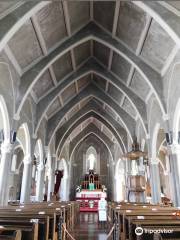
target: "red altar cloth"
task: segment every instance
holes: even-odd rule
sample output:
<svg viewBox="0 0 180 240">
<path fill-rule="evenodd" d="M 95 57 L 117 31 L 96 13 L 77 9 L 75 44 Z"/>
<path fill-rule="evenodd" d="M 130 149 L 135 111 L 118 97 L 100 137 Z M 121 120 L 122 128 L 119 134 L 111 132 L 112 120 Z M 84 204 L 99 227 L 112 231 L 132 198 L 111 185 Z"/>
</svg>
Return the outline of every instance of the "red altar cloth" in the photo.
<svg viewBox="0 0 180 240">
<path fill-rule="evenodd" d="M 99 198 L 92 198 L 86 199 L 88 198 L 83 199 L 81 198 L 77 198 L 76 201 L 80 202 L 80 212 L 98 212 L 98 201 L 101 199 Z M 93 201 L 94 202 L 94 206 L 92 207 L 90 207 L 89 201 Z"/>
</svg>

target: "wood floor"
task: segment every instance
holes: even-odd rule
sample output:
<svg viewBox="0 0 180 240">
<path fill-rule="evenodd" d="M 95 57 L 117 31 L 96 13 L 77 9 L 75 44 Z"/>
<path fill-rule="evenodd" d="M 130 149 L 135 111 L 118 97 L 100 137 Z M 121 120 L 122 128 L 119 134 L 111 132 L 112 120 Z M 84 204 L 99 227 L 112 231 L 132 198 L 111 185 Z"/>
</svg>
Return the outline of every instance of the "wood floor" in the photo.
<svg viewBox="0 0 180 240">
<path fill-rule="evenodd" d="M 80 213 L 79 220 L 78 224 L 76 225 L 74 229 L 71 233 L 73 237 L 77 240 L 105 240 L 107 239 L 107 235 L 110 230 L 108 226 L 103 224 L 103 225 L 98 223 L 98 214 L 96 213 Z"/>
</svg>

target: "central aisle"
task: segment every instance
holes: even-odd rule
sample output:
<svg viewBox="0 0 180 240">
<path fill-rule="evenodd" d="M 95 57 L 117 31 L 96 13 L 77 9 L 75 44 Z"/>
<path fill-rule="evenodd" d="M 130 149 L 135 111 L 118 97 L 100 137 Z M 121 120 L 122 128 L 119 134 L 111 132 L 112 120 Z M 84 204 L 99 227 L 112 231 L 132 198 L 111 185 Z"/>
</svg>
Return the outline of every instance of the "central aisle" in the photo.
<svg viewBox="0 0 180 240">
<path fill-rule="evenodd" d="M 105 240 L 107 239 L 107 235 L 109 230 L 107 226 L 103 226 L 98 223 L 98 214 L 96 213 L 80 213 L 79 222 L 75 227 L 73 231 L 72 232 L 73 237 L 77 240 Z"/>
</svg>

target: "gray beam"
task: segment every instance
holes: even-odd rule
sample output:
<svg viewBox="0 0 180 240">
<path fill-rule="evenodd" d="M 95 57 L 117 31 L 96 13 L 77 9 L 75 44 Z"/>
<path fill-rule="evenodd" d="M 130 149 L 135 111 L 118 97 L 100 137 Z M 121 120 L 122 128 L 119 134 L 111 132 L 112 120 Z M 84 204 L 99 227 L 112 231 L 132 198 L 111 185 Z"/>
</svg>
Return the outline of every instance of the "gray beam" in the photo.
<svg viewBox="0 0 180 240">
<path fill-rule="evenodd" d="M 95 24 L 90 22 L 87 26 L 82 29 L 77 33 L 64 42 L 58 47 L 46 56 L 22 75 L 17 99 L 16 100 L 16 112 L 15 116 L 18 118 L 23 105 L 27 97 L 34 85 L 42 74 L 46 71 L 48 67 L 52 64 L 59 58 L 73 48 L 91 39 L 99 42 L 105 45 L 123 57 L 135 67 L 152 89 L 160 105 L 160 107 L 164 115 L 166 113 L 166 109 L 163 94 L 163 86 L 161 77 L 159 73 L 154 70 L 148 65 L 139 57 L 121 43 L 114 39 L 113 39 L 111 35 L 107 33 Z"/>
<path fill-rule="evenodd" d="M 69 150 L 70 160 L 71 160 L 72 155 L 74 151 L 81 141 L 82 142 L 88 136 L 92 134 L 94 135 L 102 141 L 105 145 L 109 151 L 110 154 L 113 159 L 113 155 L 111 151 L 112 150 L 113 142 L 111 142 L 107 136 L 103 133 L 92 123 L 90 123 L 83 131 L 74 138 L 70 145 L 70 152 Z"/>
<path fill-rule="evenodd" d="M 36 116 L 37 116 L 36 122 L 35 133 L 36 134 L 40 125 L 40 124 L 48 109 L 53 102 L 60 93 L 73 82 L 92 72 L 111 82 L 112 84 L 125 94 L 136 110 L 140 119 L 145 130 L 146 133 L 147 129 L 147 117 L 146 106 L 142 99 L 137 95 L 121 81 L 101 66 L 100 66 L 98 62 L 92 59 L 86 63 L 83 67 L 79 69 L 74 73 L 67 77 L 62 81 L 60 81 L 60 84 L 45 97 L 37 104 L 37 112 Z"/>
<path fill-rule="evenodd" d="M 77 95 L 73 98 L 59 111 L 51 118 L 48 121 L 47 126 L 47 130 L 46 145 L 50 145 L 49 144 L 58 128 L 59 125 L 63 117 L 76 105 L 81 101 L 89 97 L 89 96 L 93 96 L 102 102 L 104 102 L 118 114 L 124 126 L 130 137 L 130 139 L 133 135 L 135 127 L 135 122 L 133 118 L 123 109 L 115 102 L 103 91 L 92 84 L 83 89 L 78 95 Z"/>
<path fill-rule="evenodd" d="M 124 129 L 108 114 L 99 106 L 97 104 L 95 101 L 91 101 L 86 105 L 79 111 L 67 122 L 61 126 L 58 130 L 56 134 L 56 151 L 62 152 L 61 151 L 62 149 L 64 144 L 69 136 L 75 128 L 83 122 L 83 121 L 92 116 L 94 117 L 103 123 L 112 133 L 117 140 L 123 152 L 125 152 L 126 151 L 125 144 L 123 141 L 126 137 L 127 135 Z"/>
</svg>

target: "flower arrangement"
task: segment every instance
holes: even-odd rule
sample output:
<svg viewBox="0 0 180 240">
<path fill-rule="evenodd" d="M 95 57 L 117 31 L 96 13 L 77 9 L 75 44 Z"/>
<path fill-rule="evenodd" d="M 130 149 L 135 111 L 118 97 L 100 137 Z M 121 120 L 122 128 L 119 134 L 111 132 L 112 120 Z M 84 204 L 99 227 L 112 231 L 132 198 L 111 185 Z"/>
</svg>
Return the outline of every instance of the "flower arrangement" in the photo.
<svg viewBox="0 0 180 240">
<path fill-rule="evenodd" d="M 81 192 L 81 185 L 80 185 L 76 187 L 76 192 Z"/>
<path fill-rule="evenodd" d="M 102 185 L 102 191 L 105 192 L 107 191 L 107 189 L 105 185 Z"/>
</svg>

